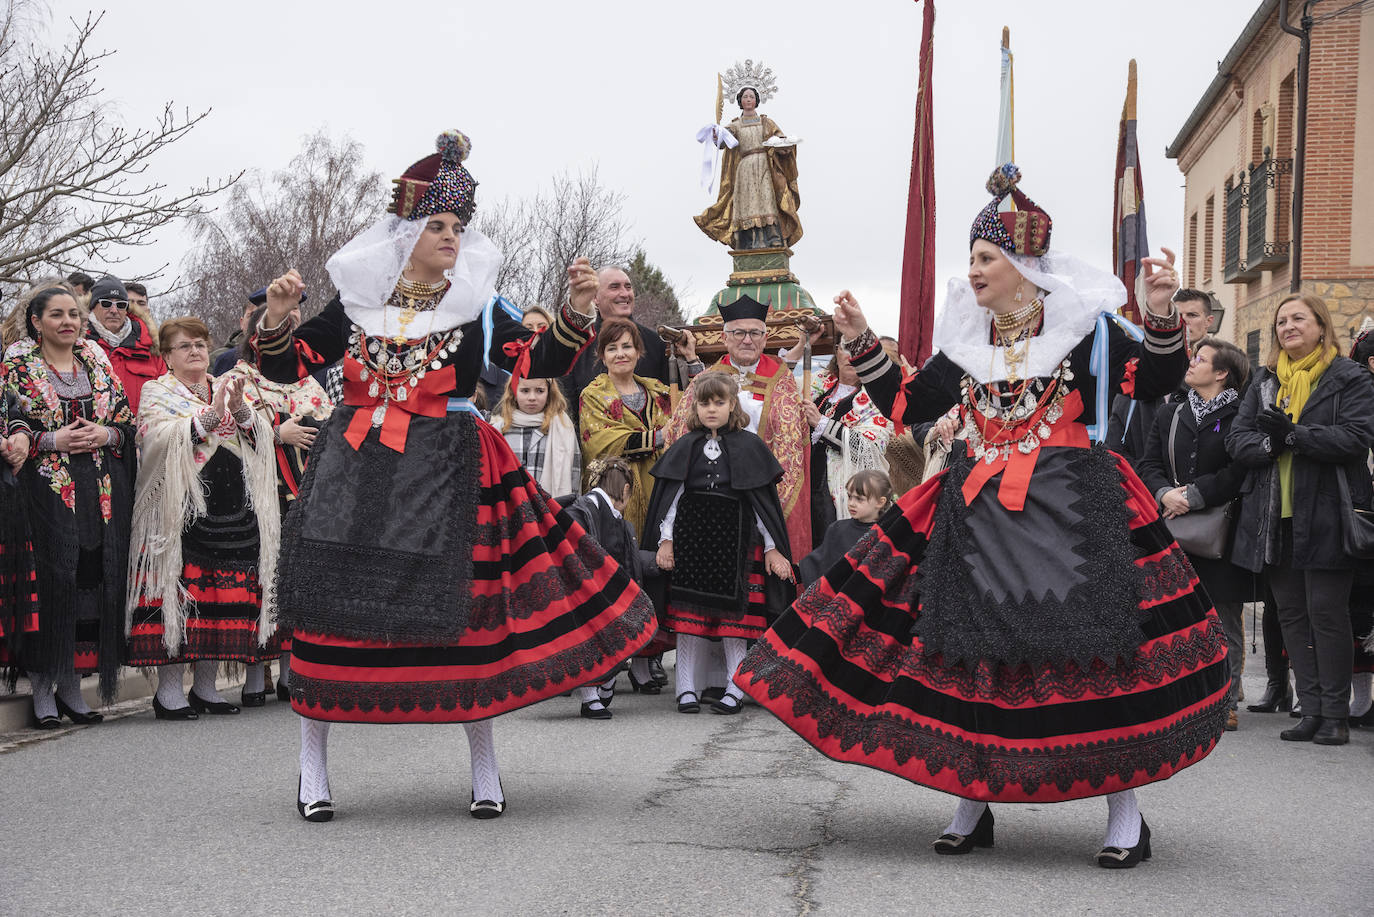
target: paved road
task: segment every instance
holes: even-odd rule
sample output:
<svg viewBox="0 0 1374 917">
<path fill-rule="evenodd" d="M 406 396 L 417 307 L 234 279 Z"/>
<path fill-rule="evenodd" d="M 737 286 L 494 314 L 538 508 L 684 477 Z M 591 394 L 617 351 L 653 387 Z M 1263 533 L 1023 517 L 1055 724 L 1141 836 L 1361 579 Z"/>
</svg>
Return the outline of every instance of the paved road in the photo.
<svg viewBox="0 0 1374 917">
<path fill-rule="evenodd" d="M 330 747 L 331 778 L 340 813 L 332 824 L 307 824 L 294 811 L 298 721 L 285 704 L 192 723 L 157 723 L 144 701 L 120 719 L 39 740 L 0 743 L 0 912 L 8 914 L 340 914 L 1055 914 L 1368 914 L 1374 911 L 1374 730 L 1335 750 L 1277 741 L 1288 717 L 1242 714 L 1242 725 L 1205 762 L 1139 794 L 1154 835 L 1154 859 L 1132 871 L 1106 872 L 1093 864 L 1106 818 L 1102 801 L 997 808 L 997 847 L 963 858 L 936 857 L 928 846 L 953 811 L 950 798 L 871 770 L 829 762 L 755 706 L 736 717 L 677 715 L 669 695 L 617 697 L 611 722 L 581 721 L 571 700 L 552 701 L 499 719 L 496 733 L 510 811 L 500 820 L 479 823 L 466 814 L 469 789 L 466 741 L 459 727 L 335 726 Z M 1252 698 L 1262 685 L 1247 677 Z"/>
</svg>

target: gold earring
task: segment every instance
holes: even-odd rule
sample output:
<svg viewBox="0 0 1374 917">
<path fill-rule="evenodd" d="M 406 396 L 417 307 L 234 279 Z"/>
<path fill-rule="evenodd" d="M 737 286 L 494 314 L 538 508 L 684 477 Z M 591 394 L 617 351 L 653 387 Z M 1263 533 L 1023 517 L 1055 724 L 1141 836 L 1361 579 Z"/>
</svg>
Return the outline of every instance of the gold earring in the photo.
<svg viewBox="0 0 1374 917">
<path fill-rule="evenodd" d="M 1014 301 L 1019 303 L 1023 301 L 1023 292 L 1024 282 L 1018 284 L 1018 287 L 1014 299 Z"/>
</svg>

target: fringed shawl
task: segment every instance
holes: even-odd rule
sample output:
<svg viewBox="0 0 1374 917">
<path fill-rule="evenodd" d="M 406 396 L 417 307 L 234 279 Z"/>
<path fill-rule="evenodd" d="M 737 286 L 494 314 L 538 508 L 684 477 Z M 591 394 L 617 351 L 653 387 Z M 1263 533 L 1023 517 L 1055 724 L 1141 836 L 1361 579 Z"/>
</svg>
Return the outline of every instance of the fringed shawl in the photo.
<svg viewBox="0 0 1374 917">
<path fill-rule="evenodd" d="M 893 432 L 891 424 L 876 406 L 865 389 L 860 387 L 855 394 L 850 408 L 844 415 L 835 418 L 844 428 L 839 452 L 827 448 L 827 485 L 839 519 L 848 519 L 848 494 L 846 486 L 848 479 L 861 470 L 876 469 L 886 472 L 888 468 L 885 452 Z M 811 394 L 813 402 L 818 403 L 826 393 L 830 380 L 819 378 L 813 381 Z"/>
<path fill-rule="evenodd" d="M 252 412 L 251 436 L 240 430 L 227 437 L 210 431 L 204 442 L 195 442 L 193 418 L 208 406 L 170 373 L 145 384 L 137 419 L 140 468 L 136 489 L 131 542 L 128 605 L 131 612 L 140 605 L 161 601 L 165 644 L 170 654 L 179 653 L 192 600 L 182 581 L 182 533 L 207 511 L 199 472 L 218 448 L 226 448 L 240 459 L 248 498 L 257 520 L 259 537 L 258 579 L 263 594 L 257 633 L 264 646 L 276 627 L 275 574 L 280 541 L 280 519 L 273 435 L 270 423 L 258 412 Z M 216 379 L 208 377 L 213 390 Z"/>
</svg>

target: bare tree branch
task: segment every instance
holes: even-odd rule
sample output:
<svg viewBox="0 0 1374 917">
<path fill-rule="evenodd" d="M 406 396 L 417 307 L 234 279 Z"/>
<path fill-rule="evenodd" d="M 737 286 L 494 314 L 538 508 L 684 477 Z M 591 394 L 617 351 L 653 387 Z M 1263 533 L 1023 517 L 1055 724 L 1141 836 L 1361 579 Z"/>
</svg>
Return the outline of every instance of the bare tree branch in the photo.
<svg viewBox="0 0 1374 917">
<path fill-rule="evenodd" d="M 159 316 L 193 313 L 204 320 L 218 340 L 235 330 L 248 294 L 291 267 L 299 270 L 311 296 L 303 311 L 307 318 L 324 307 L 334 291 L 324 268 L 328 258 L 381 213 L 387 201 L 387 186 L 381 173 L 365 170 L 363 146 L 348 137 L 335 141 L 323 132 L 306 137 L 301 150 L 285 168 L 268 178 L 254 171 L 230 190 L 225 204 L 216 212 L 197 215 L 191 221 L 194 243 L 183 263 L 178 291 L 157 300 Z"/>
<path fill-rule="evenodd" d="M 556 306 L 566 298 L 566 267 L 577 257 L 587 256 L 595 267 L 627 263 L 635 247 L 627 237 L 628 230 L 623 217 L 624 194 L 601 187 L 596 168 L 574 175 L 561 173 L 553 177 L 550 187 L 521 202 L 504 199 L 494 205 L 480 204 L 473 226 L 492 238 L 505 257 L 496 288 L 519 306 Z"/>
<path fill-rule="evenodd" d="M 87 264 L 111 265 L 126 261 L 125 249 L 152 244 L 156 230 L 181 219 L 203 215 L 207 198 L 231 187 L 240 176 L 209 180 L 181 192 L 169 193 L 166 184 L 147 178 L 152 161 L 162 150 L 186 136 L 208 113 L 179 112 L 169 102 L 151 126 L 129 130 L 104 106 L 96 79 L 100 63 L 113 52 L 92 51 L 90 41 L 104 14 L 89 14 L 84 21 L 71 20 L 72 35 L 59 52 L 35 44 L 39 6 L 35 0 L 0 0 L 0 281 L 28 283 L 34 276 L 66 271 Z"/>
</svg>

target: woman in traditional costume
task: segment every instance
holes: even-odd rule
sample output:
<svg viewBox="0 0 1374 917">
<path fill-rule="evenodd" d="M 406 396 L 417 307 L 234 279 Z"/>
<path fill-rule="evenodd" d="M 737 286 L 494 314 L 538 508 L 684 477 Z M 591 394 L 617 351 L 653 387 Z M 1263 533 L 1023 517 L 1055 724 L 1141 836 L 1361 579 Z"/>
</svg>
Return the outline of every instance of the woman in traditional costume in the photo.
<svg viewBox="0 0 1374 917">
<path fill-rule="evenodd" d="M 1021 175 L 1008 163 L 988 183 L 995 198 L 973 223 L 968 280 L 952 280 L 934 337 L 939 353 L 908 379 L 883 352 L 849 291 L 838 295 L 835 320 L 861 380 L 887 416 L 912 424 L 934 420 L 958 403 L 970 454 L 908 493 L 859 545 L 809 589 L 755 647 L 735 678 L 749 694 L 828 756 L 878 768 L 960 797 L 954 820 L 934 844 L 938 853 L 959 854 L 994 843 L 990 802 L 1049 802 L 1106 794 L 1109 819 L 1099 866 L 1130 867 L 1150 856 L 1150 836 L 1132 788 L 1165 778 L 1208 755 L 1224 728 L 1229 684 L 1225 634 L 1184 555 L 1157 514 L 1153 498 L 1124 459 L 1093 444 L 1089 429 L 1106 420 L 1107 398 L 1135 360 L 1135 397 L 1151 400 L 1175 389 L 1188 366 L 1182 327 L 1169 299 L 1178 282 L 1170 263 L 1146 258 L 1148 301 L 1143 342 L 1136 342 L 1109 317 L 1126 299 L 1118 279 L 1049 248 L 1050 218 L 1014 186 Z M 1014 209 L 998 211 L 1009 194 Z"/>
<path fill-rule="evenodd" d="M 216 680 L 222 661 L 246 665 L 245 694 L 262 693 L 262 664 L 277 654 L 268 641 L 274 631 L 273 590 L 280 536 L 275 447 L 271 423 L 243 400 L 242 380 L 209 375 L 210 335 L 201 319 L 186 316 L 163 323 L 158 336 L 171 371 L 145 384 L 137 420 L 141 462 L 136 493 L 130 562 L 130 623 L 125 660 L 128 665 L 158 668 L 158 687 L 152 704 L 157 719 L 196 720 L 200 714 L 233 715 L 241 710 L 218 694 Z M 193 688 L 184 692 L 184 665 L 193 664 Z"/>
<path fill-rule="evenodd" d="M 319 315 L 294 330 L 286 319 L 303 286 L 294 271 L 269 286 L 268 313 L 254 335 L 260 366 L 268 377 L 289 382 L 342 357 L 346 396 L 316 442 L 296 506 L 286 519 L 280 576 L 280 622 L 293 633 L 292 705 L 303 718 L 298 810 L 308 821 L 328 821 L 334 810 L 325 763 L 329 723 L 464 723 L 470 742 L 473 783 L 470 814 L 492 819 L 506 810 L 494 750 L 491 718 L 602 678 L 649 640 L 654 629 L 653 607 L 626 573 L 542 494 L 499 433 L 478 416 L 469 399 L 488 360 L 523 377 L 551 378 L 566 372 L 590 338 L 596 276 L 584 258 L 569 267 L 571 296 L 547 331 L 537 335 L 520 325 L 521 313 L 493 292 L 502 254 L 470 222 L 476 184 L 463 164 L 470 141 L 456 130 L 440 135 L 438 152 L 412 165 L 397 182 L 391 213 L 351 241 L 326 264 L 339 295 Z"/>
<path fill-rule="evenodd" d="M 103 718 L 86 704 L 79 685 L 83 674 L 99 673 L 99 699 L 109 704 L 116 692 L 124 606 L 132 483 L 134 474 L 133 417 L 120 381 L 103 350 L 82 335 L 84 316 L 71 290 L 65 284 L 49 284 L 29 293 L 23 314 L 27 337 L 10 345 L 0 366 L 0 388 L 10 396 L 7 459 L 25 458 L 17 468 L 20 514 L 31 537 L 37 589 L 37 614 L 10 627 L 20 639 L 17 663 L 28 671 L 33 691 L 34 722 L 41 729 L 57 729 L 62 715 L 77 723 L 98 723 Z"/>
</svg>

